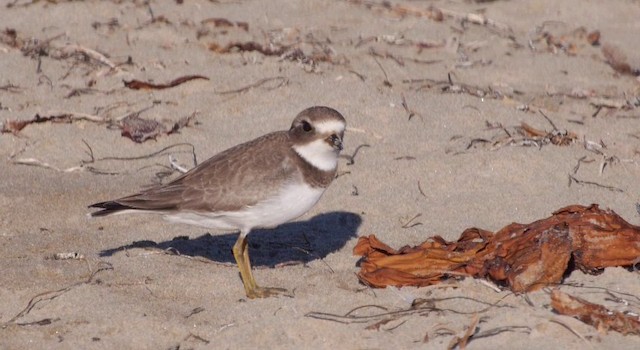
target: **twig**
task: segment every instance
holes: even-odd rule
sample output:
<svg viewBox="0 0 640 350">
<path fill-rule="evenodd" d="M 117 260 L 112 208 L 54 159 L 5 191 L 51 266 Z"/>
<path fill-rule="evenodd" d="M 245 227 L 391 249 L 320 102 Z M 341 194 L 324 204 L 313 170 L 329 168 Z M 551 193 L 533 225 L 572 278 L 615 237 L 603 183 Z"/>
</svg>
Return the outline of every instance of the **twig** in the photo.
<svg viewBox="0 0 640 350">
<path fill-rule="evenodd" d="M 377 57 L 383 58 L 384 59 L 389 58 L 395 61 L 399 66 L 404 67 L 405 65 L 403 60 L 399 58 L 388 52 L 387 52 L 383 54 L 379 53 L 375 50 L 376 49 L 370 48 L 369 52 L 372 56 Z"/>
<path fill-rule="evenodd" d="M 335 273 L 335 271 L 323 258 L 316 254 L 306 249 L 300 247 L 294 246 L 291 248 L 302 252 L 311 256 L 324 263 L 327 267 L 331 273 Z"/>
<path fill-rule="evenodd" d="M 8 321 L 2 324 L 0 328 L 5 328 L 9 325 L 15 323 L 15 321 L 25 316 L 31 312 L 33 308 L 43 302 L 53 300 L 69 291 L 75 287 L 85 284 L 89 284 L 93 282 L 94 277 L 100 272 L 108 270 L 113 270 L 113 266 L 109 263 L 105 262 L 100 262 L 100 267 L 91 273 L 87 279 L 57 290 L 43 292 L 32 297 L 26 307 Z"/>
<path fill-rule="evenodd" d="M 404 229 L 413 227 L 418 226 L 423 224 L 421 222 L 417 222 L 413 223 L 414 220 L 418 218 L 423 214 L 419 213 L 418 213 L 401 226 Z"/>
<path fill-rule="evenodd" d="M 540 109 L 538 109 L 538 112 L 549 122 L 552 127 L 554 131 L 557 131 L 558 129 L 551 119 Z"/>
<path fill-rule="evenodd" d="M 43 116 L 37 113 L 33 118 L 25 120 L 6 120 L 0 128 L 0 132 L 5 133 L 11 133 L 16 134 L 27 126 L 34 123 L 55 122 L 72 122 L 76 120 L 86 120 L 91 122 L 102 123 L 106 122 L 107 118 L 89 114 L 76 112 L 52 111 Z"/>
<path fill-rule="evenodd" d="M 370 146 L 369 144 L 362 144 L 358 146 L 357 146 L 352 155 L 348 155 L 344 154 L 345 155 L 340 155 L 340 157 L 348 159 L 348 160 L 346 164 L 347 166 L 355 164 L 355 158 L 361 148 L 367 147 L 371 147 Z"/>
<path fill-rule="evenodd" d="M 187 145 L 192 148 L 193 162 L 195 167 L 198 164 L 195 152 L 195 146 L 190 143 L 178 143 L 163 148 L 159 150 L 146 155 L 129 157 L 116 157 L 112 156 L 95 159 L 97 161 L 111 160 L 126 161 L 145 159 L 151 158 L 160 155 L 164 152 L 170 149 L 175 147 Z"/>
<path fill-rule="evenodd" d="M 413 117 L 417 115 L 420 116 L 420 114 L 409 108 L 405 98 L 404 94 L 401 94 L 402 101 L 402 105 L 405 110 L 408 114 L 408 120 L 410 121 L 412 118 Z"/>
<path fill-rule="evenodd" d="M 3 90 L 12 93 L 19 93 L 23 91 L 24 89 L 16 85 L 10 83 L 2 86 L 0 86 L 0 90 Z"/>
<path fill-rule="evenodd" d="M 418 179 L 417 184 L 418 188 L 421 195 L 426 198 L 427 197 L 421 186 L 421 184 L 419 180 Z"/>
<path fill-rule="evenodd" d="M 602 176 L 605 169 L 607 165 L 612 165 L 620 162 L 620 159 L 616 156 L 604 156 L 599 169 L 599 174 Z"/>
<path fill-rule="evenodd" d="M 506 296 L 493 303 L 490 303 L 467 297 L 455 297 L 427 299 L 416 299 L 409 309 L 403 309 L 395 311 L 391 311 L 387 308 L 382 306 L 372 304 L 355 307 L 343 315 L 320 312 L 310 312 L 304 315 L 307 317 L 346 324 L 357 323 L 377 322 L 381 320 L 389 319 L 394 320 L 404 317 L 414 315 L 426 315 L 431 312 L 436 311 L 448 311 L 453 313 L 466 315 L 483 313 L 495 307 L 512 307 L 508 305 L 498 306 Z M 440 308 L 434 305 L 438 302 L 458 299 L 469 300 L 488 306 L 484 308 L 476 311 L 460 311 L 448 308 Z M 356 315 L 356 311 L 374 308 L 383 312 L 366 315 Z"/>
<path fill-rule="evenodd" d="M 372 53 L 372 57 L 379 67 L 383 73 L 385 78 L 384 82 L 383 80 L 383 85 L 388 86 L 386 87 L 391 87 L 393 86 L 390 82 L 388 78 L 388 76 L 385 70 L 381 64 Z"/>
<path fill-rule="evenodd" d="M 266 78 L 262 79 L 257 82 L 241 88 L 232 90 L 222 91 L 215 92 L 216 94 L 221 95 L 241 93 L 245 92 L 251 89 L 259 87 L 265 84 L 273 81 L 277 82 L 276 86 L 266 89 L 271 90 L 276 89 L 283 86 L 288 84 L 288 78 L 281 76 L 276 76 L 278 77 Z"/>
<path fill-rule="evenodd" d="M 576 165 L 573 169 L 573 174 L 577 174 L 578 169 L 579 171 L 580 166 L 583 162 L 585 163 L 589 163 L 594 161 L 593 159 L 587 160 L 587 156 L 582 156 L 584 157 L 579 158 Z"/>
<path fill-rule="evenodd" d="M 186 319 L 192 316 L 202 312 L 206 310 L 205 309 L 204 307 L 197 307 L 195 308 L 187 315 L 183 317 Z"/>
<path fill-rule="evenodd" d="M 169 161 L 171 168 L 183 174 L 189 171 L 185 168 L 177 163 L 177 160 L 171 155 L 169 155 Z"/>
<path fill-rule="evenodd" d="M 588 340 L 580 333 L 571 327 L 563 321 L 556 317 L 553 318 L 548 321 L 558 324 L 568 330 L 586 343 L 588 343 Z"/>
<path fill-rule="evenodd" d="M 200 79 L 205 80 L 210 80 L 209 78 L 201 75 L 187 75 L 175 79 L 167 83 L 162 84 L 158 84 L 137 80 L 123 81 L 125 87 L 135 90 L 159 90 L 171 88 L 183 84 L 192 80 Z"/>
<path fill-rule="evenodd" d="M 502 333 L 507 332 L 519 332 L 527 334 L 531 334 L 531 328 L 527 326 L 504 326 L 502 327 L 493 328 L 485 331 L 479 332 L 473 335 L 473 339 L 477 339 L 489 337 Z"/>
<path fill-rule="evenodd" d="M 12 164 L 20 165 L 33 166 L 54 170 L 58 172 L 64 172 L 66 173 L 78 171 L 83 171 L 83 167 L 81 166 L 70 167 L 65 169 L 62 169 L 45 162 L 39 160 L 34 158 L 21 158 L 19 159 L 12 160 Z"/>
<path fill-rule="evenodd" d="M 61 50 L 61 54 L 68 56 L 79 53 L 104 65 L 109 67 L 110 69 L 114 70 L 118 69 L 117 65 L 115 64 L 104 55 L 95 50 L 91 49 L 75 44 L 66 44 Z"/>
<path fill-rule="evenodd" d="M 87 163 L 86 161 L 85 164 L 88 163 L 93 163 L 95 160 L 94 153 L 93 155 L 93 150 L 86 140 L 82 139 L 81 141 L 84 143 L 88 150 L 87 155 L 89 155 L 90 159 Z"/>
<path fill-rule="evenodd" d="M 85 113 L 75 112 L 55 111 L 51 111 L 47 114 L 51 117 L 47 117 L 52 119 L 61 118 L 68 118 L 72 120 L 84 120 L 99 123 L 103 123 L 107 121 L 107 118 Z M 47 118 L 46 116 L 42 118 Z"/>
<path fill-rule="evenodd" d="M 188 336 L 185 338 L 183 339 L 186 341 L 192 338 L 201 342 L 205 344 L 205 345 L 210 343 L 211 341 L 204 338 L 195 334 L 190 332 Z"/>
<path fill-rule="evenodd" d="M 475 332 L 480 319 L 478 314 L 475 314 L 470 324 L 464 334 L 460 337 L 454 337 L 448 345 L 447 349 L 451 350 L 455 348 L 460 348 L 458 349 L 464 350 L 471 338 Z"/>
<path fill-rule="evenodd" d="M 624 190 L 617 187 L 607 185 L 603 185 L 595 182 L 587 181 L 580 180 L 574 177 L 573 175 L 569 174 L 569 187 L 573 181 L 574 182 L 581 185 L 590 185 L 595 186 L 606 189 L 616 192 L 624 193 Z"/>
<path fill-rule="evenodd" d="M 355 75 L 363 82 L 367 81 L 366 80 L 366 77 L 363 75 L 359 73 L 354 70 L 349 70 L 349 72 Z"/>
<path fill-rule="evenodd" d="M 63 260 L 84 260 L 85 258 L 86 257 L 82 254 L 77 252 L 64 252 L 60 253 L 56 253 L 50 256 L 51 257 L 47 257 L 44 259 Z"/>
<path fill-rule="evenodd" d="M 476 281 L 481 284 L 487 287 L 495 292 L 502 292 L 502 291 L 498 286 L 491 282 L 483 279 L 474 279 L 474 281 Z"/>
</svg>

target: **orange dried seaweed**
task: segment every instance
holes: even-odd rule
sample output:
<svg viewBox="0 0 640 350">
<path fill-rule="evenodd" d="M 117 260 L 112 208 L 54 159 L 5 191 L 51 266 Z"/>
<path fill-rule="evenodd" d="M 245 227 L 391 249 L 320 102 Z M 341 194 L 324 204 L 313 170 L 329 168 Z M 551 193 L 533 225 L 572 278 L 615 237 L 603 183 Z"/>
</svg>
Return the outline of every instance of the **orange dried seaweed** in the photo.
<svg viewBox="0 0 640 350">
<path fill-rule="evenodd" d="M 562 292 L 554 289 L 551 293 L 551 306 L 557 313 L 577 318 L 583 322 L 595 327 L 601 332 L 605 333 L 609 330 L 613 330 L 621 333 L 624 335 L 631 334 L 640 335 L 640 320 L 637 316 L 627 315 L 617 311 L 610 310 L 603 306 L 589 302 L 585 300 Z"/>
<path fill-rule="evenodd" d="M 437 283 L 450 276 L 469 276 L 479 278 L 489 278 L 497 282 L 502 282 L 515 292 L 528 292 L 549 285 L 560 283 L 572 257 L 575 267 L 592 274 L 605 267 L 634 265 L 640 259 L 640 227 L 631 225 L 611 210 L 603 210 L 595 204 L 588 207 L 577 205 L 569 206 L 556 211 L 551 217 L 526 225 L 513 223 L 495 233 L 475 228 L 465 230 L 456 242 L 448 242 L 437 235 L 415 247 L 404 247 L 396 251 L 380 241 L 373 235 L 360 238 L 354 250 L 354 254 L 363 256 L 358 276 L 365 283 L 374 287 L 397 286 L 423 286 Z"/>
</svg>

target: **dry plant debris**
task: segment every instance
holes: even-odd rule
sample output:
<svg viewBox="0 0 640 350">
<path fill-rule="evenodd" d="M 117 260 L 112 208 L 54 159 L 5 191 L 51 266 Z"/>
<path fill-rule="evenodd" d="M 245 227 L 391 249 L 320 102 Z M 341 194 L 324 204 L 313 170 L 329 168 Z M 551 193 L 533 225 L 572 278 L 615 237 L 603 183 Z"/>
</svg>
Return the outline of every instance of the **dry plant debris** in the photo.
<svg viewBox="0 0 640 350">
<path fill-rule="evenodd" d="M 98 123 L 102 123 L 106 122 L 106 119 L 98 116 L 81 113 L 71 112 L 54 112 L 47 115 L 36 114 L 33 118 L 25 120 L 19 120 L 7 119 L 2 125 L 0 129 L 0 133 L 11 133 L 16 135 L 27 126 L 31 124 L 50 122 L 59 123 L 71 123 L 75 120 L 85 120 Z"/>
<path fill-rule="evenodd" d="M 517 146 L 528 147 L 533 146 L 540 148 L 546 145 L 564 146 L 568 146 L 576 142 L 579 136 L 576 133 L 562 129 L 558 129 L 551 119 L 545 115 L 541 110 L 540 112 L 550 124 L 553 130 L 548 131 L 535 128 L 524 122 L 522 122 L 519 126 L 507 127 L 499 123 L 493 123 L 486 121 L 486 130 L 498 130 L 499 132 L 490 139 L 482 138 L 473 138 L 466 145 L 465 150 L 469 150 L 479 144 L 489 146 L 491 150 L 497 150 L 507 146 Z"/>
<path fill-rule="evenodd" d="M 263 45 L 254 41 L 248 41 L 244 42 L 233 42 L 223 45 L 216 42 L 211 42 L 208 46 L 209 50 L 219 54 L 228 54 L 237 52 L 241 53 L 250 52 L 258 52 L 265 56 L 276 56 L 285 61 L 298 62 L 308 67 L 308 71 L 313 72 L 317 71 L 317 65 L 319 62 L 340 63 L 340 60 L 335 58 L 335 53 L 332 49 L 316 43 L 312 43 L 313 49 L 311 54 L 307 54 L 297 45 L 283 45 L 273 42 Z"/>
<path fill-rule="evenodd" d="M 200 23 L 204 25 L 213 25 L 213 27 L 237 27 L 243 29 L 245 32 L 249 30 L 249 25 L 247 22 L 239 21 L 232 21 L 225 18 L 208 18 L 201 21 Z"/>
<path fill-rule="evenodd" d="M 421 316 L 428 316 L 434 313 L 439 313 L 450 312 L 455 314 L 472 315 L 476 315 L 484 313 L 495 308 L 514 308 L 510 305 L 504 304 L 502 298 L 495 302 L 491 303 L 473 298 L 457 296 L 458 297 L 436 298 L 431 298 L 427 299 L 419 298 L 413 300 L 410 306 L 406 308 L 396 309 L 390 309 L 386 307 L 378 305 L 365 305 L 356 307 L 344 314 L 336 314 L 321 312 L 309 312 L 304 316 L 311 318 L 341 323 L 343 324 L 368 323 L 366 329 L 373 330 L 380 330 L 382 325 L 408 317 L 416 315 Z M 473 302 L 482 306 L 475 310 L 461 309 L 455 306 L 445 306 L 446 303 L 457 302 L 463 300 Z M 455 285 L 447 285 L 446 288 L 455 288 Z"/>
<path fill-rule="evenodd" d="M 113 270 L 113 266 L 109 263 L 100 261 L 95 269 L 91 269 L 91 273 L 87 278 L 57 290 L 51 290 L 40 293 L 31 298 L 31 299 L 25 308 L 24 308 L 17 314 L 6 322 L 0 323 L 0 329 L 4 329 L 12 325 L 23 326 L 47 325 L 60 320 L 59 318 L 47 318 L 32 322 L 26 322 L 22 323 L 17 321 L 26 316 L 35 308 L 37 310 L 42 308 L 51 301 L 59 297 L 77 287 L 87 284 L 95 284 L 100 282 L 96 277 L 101 272 Z"/>
<path fill-rule="evenodd" d="M 49 122 L 56 123 L 71 123 L 75 121 L 83 120 L 98 123 L 106 123 L 111 124 L 115 123 L 117 128 L 121 129 L 121 135 L 127 137 L 135 142 L 140 143 L 150 139 L 154 139 L 160 135 L 169 135 L 177 132 L 181 129 L 190 125 L 199 112 L 195 112 L 188 116 L 181 118 L 169 126 L 155 120 L 140 118 L 138 113 L 131 114 L 120 120 L 115 121 L 105 117 L 75 112 L 52 112 L 47 115 L 36 114 L 33 118 L 24 120 L 17 120 L 9 119 L 0 125 L 0 133 L 11 133 L 16 135 L 27 126 L 33 124 Z"/>
<path fill-rule="evenodd" d="M 479 316 L 493 309 L 508 309 L 513 310 L 514 306 L 504 302 L 505 296 L 493 302 L 484 301 L 468 297 L 455 296 L 443 298 L 418 298 L 413 300 L 410 306 L 399 308 L 391 308 L 380 305 L 373 304 L 358 306 L 343 314 L 337 314 L 315 311 L 307 313 L 304 317 L 343 324 L 366 324 L 365 329 L 371 331 L 383 331 L 390 332 L 404 325 L 410 318 L 421 317 L 429 317 L 433 315 L 440 317 L 447 314 L 468 315 L 470 322 L 463 331 L 438 322 L 426 332 L 420 342 L 425 344 L 436 338 L 443 336 L 453 336 L 446 349 L 463 349 L 473 340 L 490 337 L 507 332 L 514 332 L 526 334 L 530 334 L 532 330 L 528 325 L 514 325 L 491 328 L 479 326 L 489 318 Z M 460 301 L 477 303 L 481 307 L 459 307 Z M 453 285 L 441 285 L 447 288 L 457 288 Z"/>
<path fill-rule="evenodd" d="M 601 332 L 606 334 L 608 330 L 613 330 L 621 333 L 625 335 L 631 334 L 640 335 L 640 318 L 636 315 L 631 315 L 616 311 L 610 310 L 605 307 L 568 294 L 556 289 L 551 292 L 551 306 L 557 313 L 577 318 L 583 322 L 593 326 Z"/>
<path fill-rule="evenodd" d="M 640 67 L 632 68 L 628 61 L 626 54 L 618 47 L 612 44 L 606 44 L 602 46 L 602 52 L 607 62 L 617 73 L 635 76 L 640 76 Z"/>
<path fill-rule="evenodd" d="M 550 143 L 554 145 L 563 146 L 567 146 L 571 144 L 577 140 L 577 134 L 571 132 L 555 129 L 550 132 L 543 131 L 535 128 L 523 122 L 522 123 L 519 129 L 519 133 L 532 140 L 541 144 L 545 144 Z"/>
<path fill-rule="evenodd" d="M 563 52 L 570 56 L 574 56 L 579 52 L 581 48 L 587 45 L 596 46 L 600 44 L 601 35 L 599 30 L 588 31 L 585 27 L 579 27 L 573 30 L 559 34 L 554 34 L 550 28 L 546 28 L 545 23 L 543 25 L 537 28 L 536 27 L 537 37 L 530 40 L 530 47 L 533 48 L 533 44 L 539 42 L 544 42 L 548 51 L 552 53 Z"/>
<path fill-rule="evenodd" d="M 142 118 L 137 114 L 130 115 L 122 120 L 119 126 L 121 129 L 121 135 L 129 138 L 135 142 L 140 143 L 150 139 L 155 139 L 160 135 L 170 135 L 189 125 L 196 117 L 197 113 L 194 113 L 181 119 L 169 126 L 155 120 Z"/>
<path fill-rule="evenodd" d="M 488 18 L 482 14 L 478 13 L 463 13 L 441 8 L 430 6 L 425 8 L 410 6 L 399 4 L 393 4 L 387 1 L 383 1 L 379 2 L 362 0 L 350 0 L 349 2 L 355 5 L 360 5 L 366 8 L 374 11 L 387 12 L 401 18 L 411 16 L 422 18 L 426 18 L 438 22 L 440 22 L 447 18 L 462 22 L 466 22 L 494 29 L 500 34 L 511 35 L 512 29 L 507 25 Z"/>
<path fill-rule="evenodd" d="M 22 47 L 23 43 L 23 39 L 19 38 L 16 30 L 12 28 L 7 28 L 1 32 L 0 33 L 0 43 L 6 44 L 8 46 L 13 48 L 17 48 Z"/>
<path fill-rule="evenodd" d="M 124 82 L 125 87 L 135 90 L 155 90 L 171 88 L 182 84 L 192 80 L 199 79 L 210 80 L 207 77 L 199 75 L 189 75 L 187 76 L 179 77 L 166 84 L 156 84 L 148 82 L 144 82 L 139 80 L 125 81 Z"/>
<path fill-rule="evenodd" d="M 354 254 L 363 257 L 358 275 L 362 282 L 372 287 L 401 286 L 425 286 L 438 283 L 449 277 L 464 276 L 489 279 L 504 284 L 515 293 L 534 291 L 546 286 L 560 283 L 569 266 L 569 260 L 573 258 L 573 265 L 586 273 L 594 274 L 606 267 L 619 266 L 632 266 L 640 260 L 640 227 L 631 225 L 611 210 L 602 210 L 595 203 L 590 206 L 572 205 L 554 212 L 552 216 L 527 225 L 515 223 L 508 225 L 496 233 L 476 228 L 466 229 L 457 241 L 449 242 L 436 235 L 415 248 L 406 246 L 398 250 L 392 248 L 378 240 L 374 235 L 360 238 L 354 249 Z"/>
<path fill-rule="evenodd" d="M 286 47 L 277 47 L 275 48 L 265 45 L 264 46 L 254 41 L 250 41 L 246 42 L 231 42 L 226 45 L 222 46 L 217 43 L 209 43 L 209 50 L 213 51 L 217 53 L 222 53 L 224 54 L 234 52 L 250 52 L 255 51 L 260 53 L 266 56 L 279 56 L 285 53 L 288 48 Z"/>
</svg>

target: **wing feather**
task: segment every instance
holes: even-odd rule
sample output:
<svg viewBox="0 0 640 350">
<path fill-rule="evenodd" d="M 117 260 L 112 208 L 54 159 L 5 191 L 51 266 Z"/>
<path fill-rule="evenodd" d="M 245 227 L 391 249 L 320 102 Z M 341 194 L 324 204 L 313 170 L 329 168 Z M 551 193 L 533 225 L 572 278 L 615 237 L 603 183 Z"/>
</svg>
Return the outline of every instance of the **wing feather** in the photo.
<svg viewBox="0 0 640 350">
<path fill-rule="evenodd" d="M 202 212 L 233 211 L 252 205 L 278 192 L 284 182 L 291 181 L 296 174 L 296 165 L 288 157 L 291 150 L 291 142 L 286 130 L 269 134 L 219 153 L 183 175 L 167 184 L 112 201 L 97 203 L 90 206 L 104 209 L 91 215 L 96 216 L 106 215 L 123 210 L 138 210 L 168 212 L 179 210 Z"/>
</svg>

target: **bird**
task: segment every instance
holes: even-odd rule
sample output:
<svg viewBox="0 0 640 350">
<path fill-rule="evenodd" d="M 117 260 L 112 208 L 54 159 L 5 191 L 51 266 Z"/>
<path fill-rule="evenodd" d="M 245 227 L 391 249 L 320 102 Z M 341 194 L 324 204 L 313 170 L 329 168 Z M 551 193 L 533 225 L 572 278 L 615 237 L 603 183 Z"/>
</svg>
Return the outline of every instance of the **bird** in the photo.
<svg viewBox="0 0 640 350">
<path fill-rule="evenodd" d="M 246 295 L 249 299 L 288 295 L 287 289 L 259 286 L 254 279 L 249 254 L 247 237 L 252 230 L 259 228 L 273 228 L 302 216 L 316 204 L 336 176 L 339 155 L 343 147 L 343 141 L 346 124 L 345 118 L 333 108 L 322 106 L 315 106 L 303 110 L 295 117 L 289 129 L 266 134 L 253 140 L 235 146 L 215 155 L 168 183 L 117 199 L 92 204 L 88 207 L 101 209 L 88 214 L 93 217 L 132 213 L 159 214 L 169 222 L 187 224 L 218 230 L 236 230 L 239 234 L 232 251 L 238 266 Z"/>
</svg>

